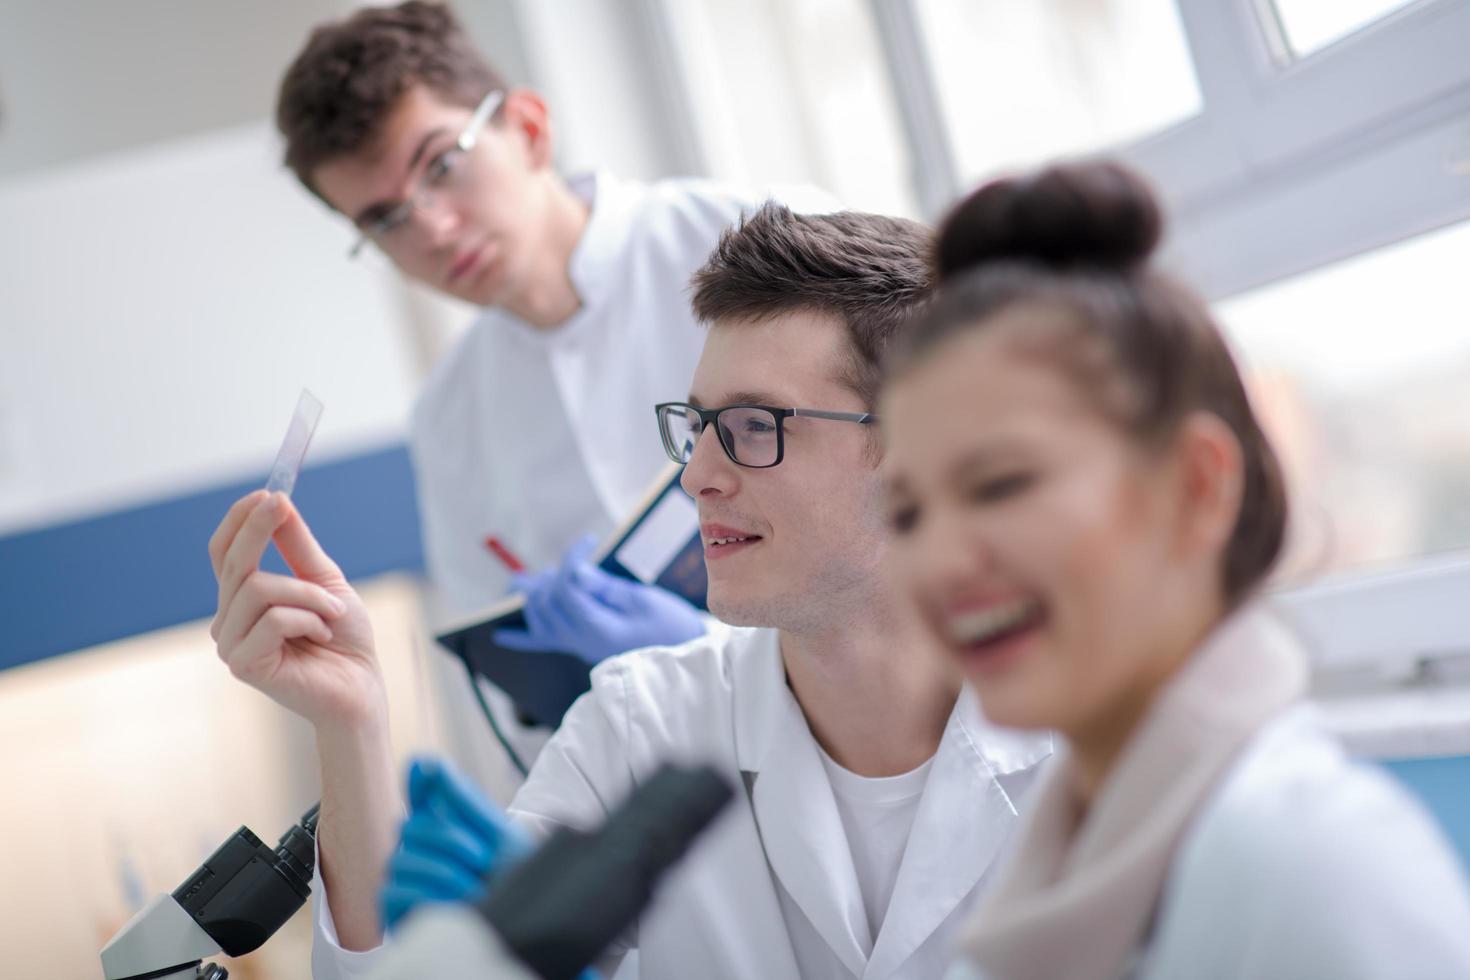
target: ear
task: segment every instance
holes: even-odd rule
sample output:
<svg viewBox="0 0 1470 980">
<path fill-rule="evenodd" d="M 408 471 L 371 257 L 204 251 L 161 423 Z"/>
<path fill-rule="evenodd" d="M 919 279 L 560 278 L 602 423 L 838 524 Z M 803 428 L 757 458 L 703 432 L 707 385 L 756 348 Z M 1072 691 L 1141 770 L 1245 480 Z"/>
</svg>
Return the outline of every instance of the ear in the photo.
<svg viewBox="0 0 1470 980">
<path fill-rule="evenodd" d="M 531 89 L 517 88 L 507 94 L 501 112 L 502 123 L 507 133 L 512 134 L 527 153 L 527 160 L 533 170 L 549 169 L 553 161 L 553 138 L 549 111 L 542 97 Z"/>
<path fill-rule="evenodd" d="M 1233 533 L 1241 505 L 1244 483 L 1243 453 L 1239 441 L 1226 423 L 1213 413 L 1195 412 L 1186 418 L 1179 430 L 1176 446 L 1181 495 L 1181 543 L 1191 555 L 1217 555 L 1227 546 Z"/>
</svg>

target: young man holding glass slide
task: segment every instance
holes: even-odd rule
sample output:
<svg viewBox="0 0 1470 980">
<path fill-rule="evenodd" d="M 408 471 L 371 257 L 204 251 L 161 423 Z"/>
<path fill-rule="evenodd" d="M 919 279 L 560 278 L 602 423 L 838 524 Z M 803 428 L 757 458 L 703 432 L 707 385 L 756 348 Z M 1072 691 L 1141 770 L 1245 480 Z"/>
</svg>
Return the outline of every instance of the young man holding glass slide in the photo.
<svg viewBox="0 0 1470 980">
<path fill-rule="evenodd" d="M 872 405 L 881 353 L 929 293 L 928 230 L 910 222 L 857 214 L 803 216 L 769 205 L 724 239 L 695 281 L 694 308 L 711 329 L 685 404 L 660 406 L 659 431 L 699 509 L 713 612 L 729 624 L 681 646 L 646 649 L 610 659 L 593 671 L 593 690 L 574 705 L 511 806 L 511 818 L 538 837 L 560 826 L 591 827 L 666 759 L 694 759 L 716 765 L 739 790 L 737 803 L 669 878 L 657 901 L 605 967 L 635 946 L 644 978 L 929 978 L 942 971 L 956 928 L 986 880 L 1051 739 L 1003 732 L 987 724 L 895 599 L 890 583 Z M 419 903 L 469 898 L 510 837 L 494 808 L 462 784 L 449 788 L 463 817 L 415 808 L 398 849 L 398 798 L 373 643 L 357 597 L 288 506 L 251 497 L 228 514 L 211 548 L 221 573 L 220 652 L 236 675 L 315 722 L 324 775 L 322 861 L 327 879 L 313 963 L 318 980 L 359 975 L 375 959 L 381 909 L 395 921 Z M 272 533 L 301 578 L 272 577 L 254 568 Z"/>
</svg>

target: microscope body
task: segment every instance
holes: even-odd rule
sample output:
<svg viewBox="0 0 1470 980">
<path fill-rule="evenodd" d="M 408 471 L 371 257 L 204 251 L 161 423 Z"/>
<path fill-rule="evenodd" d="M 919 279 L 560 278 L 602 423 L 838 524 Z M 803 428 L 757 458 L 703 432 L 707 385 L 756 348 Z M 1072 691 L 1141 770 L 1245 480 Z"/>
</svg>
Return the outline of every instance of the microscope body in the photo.
<svg viewBox="0 0 1470 980">
<path fill-rule="evenodd" d="M 224 972 L 213 965 L 202 965 L 202 958 L 220 953 L 220 946 L 171 895 L 163 894 L 156 897 L 133 917 L 100 952 L 105 980 L 119 980 L 142 976 L 155 977 L 159 980 L 223 980 Z M 160 974 L 155 971 L 175 965 L 174 971 Z"/>
<path fill-rule="evenodd" d="M 271 848 L 243 825 L 232 835 L 172 893 L 155 897 L 111 939 L 101 954 L 105 980 L 226 980 L 227 972 L 217 964 L 202 964 L 203 958 L 222 952 L 236 957 L 257 949 L 307 901 L 315 865 L 315 835 L 318 807 L 314 807 Z"/>
</svg>

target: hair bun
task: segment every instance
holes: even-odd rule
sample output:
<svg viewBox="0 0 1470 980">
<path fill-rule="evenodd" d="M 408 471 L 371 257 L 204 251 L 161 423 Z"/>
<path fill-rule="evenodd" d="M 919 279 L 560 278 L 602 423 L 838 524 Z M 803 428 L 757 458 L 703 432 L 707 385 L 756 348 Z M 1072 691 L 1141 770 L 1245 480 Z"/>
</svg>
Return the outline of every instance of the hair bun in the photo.
<svg viewBox="0 0 1470 980">
<path fill-rule="evenodd" d="M 999 179 L 982 186 L 955 206 L 940 227 L 937 246 L 938 275 L 942 282 L 982 262 L 999 260 L 1028 261 L 1059 269 L 1092 266 L 1126 272 L 1147 260 L 1161 239 L 1163 220 L 1161 209 L 1147 182 L 1132 170 L 1111 161 L 1053 165 L 1029 175 Z"/>
</svg>

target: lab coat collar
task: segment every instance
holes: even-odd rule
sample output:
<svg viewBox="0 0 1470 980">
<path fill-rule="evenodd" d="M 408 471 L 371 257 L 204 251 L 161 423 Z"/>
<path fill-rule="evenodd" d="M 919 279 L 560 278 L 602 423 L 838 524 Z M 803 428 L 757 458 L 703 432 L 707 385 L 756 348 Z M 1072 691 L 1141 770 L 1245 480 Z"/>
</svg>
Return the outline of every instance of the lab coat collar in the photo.
<svg viewBox="0 0 1470 980">
<path fill-rule="evenodd" d="M 948 722 L 925 787 L 896 880 L 889 909 L 863 978 L 875 980 L 890 976 L 971 896 L 1018 824 L 1018 808 L 1000 778 L 1038 765 L 1052 754 L 1052 736 L 998 728 L 985 720 L 970 689 L 963 690 Z"/>
<path fill-rule="evenodd" d="M 779 646 L 779 632 L 772 629 L 731 628 L 731 632 L 746 646 L 748 655 L 734 660 L 731 682 L 734 703 L 736 753 L 740 770 L 759 774 L 771 753 L 779 722 L 794 708 L 800 716 L 800 707 L 789 690 Z M 1052 736 L 996 726 L 984 717 L 975 694 L 967 685 L 960 695 L 948 721 L 940 751 L 941 755 L 953 734 L 962 740 L 968 752 L 981 760 L 986 774 L 1006 775 L 1035 766 L 1053 753 Z"/>
<path fill-rule="evenodd" d="M 618 260 L 625 255 L 632 224 L 629 219 L 636 197 L 633 187 L 604 172 L 570 178 L 568 182 L 573 192 L 587 201 L 590 211 L 588 223 L 570 259 L 569 274 L 585 309 L 598 306 L 604 296 L 614 288 L 625 288 L 625 284 L 618 281 Z"/>
<path fill-rule="evenodd" d="M 749 654 L 734 664 L 736 758 L 751 790 L 751 802 L 772 872 L 852 975 L 877 980 L 894 973 L 972 892 L 1016 822 L 1016 807 L 996 777 L 1034 766 L 1051 753 L 1051 738 L 999 729 L 985 721 L 971 692 L 963 692 L 950 716 L 924 790 L 884 924 L 876 940 L 871 936 L 845 833 L 815 739 L 787 683 L 776 630 L 752 631 Z"/>
</svg>

